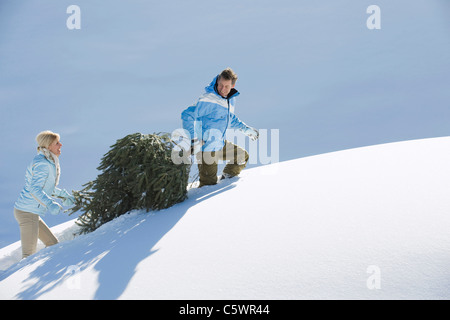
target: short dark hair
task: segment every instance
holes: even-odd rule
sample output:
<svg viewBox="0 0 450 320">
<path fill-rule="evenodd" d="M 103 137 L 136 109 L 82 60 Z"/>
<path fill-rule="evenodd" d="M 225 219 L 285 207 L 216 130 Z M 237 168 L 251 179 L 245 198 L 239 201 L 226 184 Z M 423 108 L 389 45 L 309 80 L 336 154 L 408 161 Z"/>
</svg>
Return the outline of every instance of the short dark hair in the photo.
<svg viewBox="0 0 450 320">
<path fill-rule="evenodd" d="M 221 72 L 218 79 L 222 79 L 222 78 L 226 80 L 231 80 L 233 85 L 235 84 L 238 78 L 237 74 L 230 68 L 227 68 Z"/>
</svg>

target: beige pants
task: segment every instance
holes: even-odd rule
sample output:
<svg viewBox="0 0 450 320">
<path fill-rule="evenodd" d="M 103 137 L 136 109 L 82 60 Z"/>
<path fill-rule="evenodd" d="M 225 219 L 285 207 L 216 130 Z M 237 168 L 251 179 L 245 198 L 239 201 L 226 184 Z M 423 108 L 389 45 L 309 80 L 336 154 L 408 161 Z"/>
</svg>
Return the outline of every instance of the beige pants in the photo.
<svg viewBox="0 0 450 320">
<path fill-rule="evenodd" d="M 218 164 L 219 160 L 227 160 L 229 161 L 222 172 L 227 174 L 231 177 L 237 176 L 245 167 L 249 159 L 249 155 L 246 150 L 226 140 L 223 149 L 215 152 L 198 152 L 197 157 L 199 171 L 200 183 L 199 187 L 206 185 L 213 185 L 217 183 L 217 178 Z"/>
<path fill-rule="evenodd" d="M 37 245 L 38 237 L 46 246 L 50 246 L 58 243 L 58 241 L 49 228 L 40 217 L 39 215 L 27 212 L 22 211 L 14 208 L 14 215 L 19 224 L 20 228 L 21 239 L 22 249 L 22 258 L 24 258 L 35 253 L 37 249 Z"/>
</svg>

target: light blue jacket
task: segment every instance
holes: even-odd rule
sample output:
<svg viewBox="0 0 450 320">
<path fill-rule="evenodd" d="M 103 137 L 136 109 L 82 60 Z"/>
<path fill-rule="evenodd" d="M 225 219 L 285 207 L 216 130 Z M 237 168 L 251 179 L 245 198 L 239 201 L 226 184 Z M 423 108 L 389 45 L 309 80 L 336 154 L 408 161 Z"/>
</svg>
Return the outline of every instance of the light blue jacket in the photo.
<svg viewBox="0 0 450 320">
<path fill-rule="evenodd" d="M 251 129 L 234 114 L 235 101 L 240 92 L 233 88 L 227 98 L 223 98 L 216 90 L 216 84 L 218 77 L 217 75 L 210 84 L 205 89 L 206 92 L 200 97 L 196 105 L 189 107 L 183 111 L 181 116 L 184 129 L 188 131 L 192 139 L 204 140 L 204 144 L 202 148 L 203 151 L 217 151 L 222 149 L 224 145 L 225 135 L 228 128 L 236 129 L 244 132 Z"/>
<path fill-rule="evenodd" d="M 19 196 L 19 197 L 15 203 L 14 207 L 22 211 L 38 214 L 44 216 L 51 206 L 55 206 L 55 200 L 51 198 L 53 196 L 65 198 L 70 196 L 66 190 L 62 190 L 56 187 L 56 167 L 54 163 L 46 158 L 41 151 L 33 160 L 26 170 L 25 181 L 25 185 Z M 56 212 L 51 210 L 49 211 L 54 214 Z"/>
</svg>

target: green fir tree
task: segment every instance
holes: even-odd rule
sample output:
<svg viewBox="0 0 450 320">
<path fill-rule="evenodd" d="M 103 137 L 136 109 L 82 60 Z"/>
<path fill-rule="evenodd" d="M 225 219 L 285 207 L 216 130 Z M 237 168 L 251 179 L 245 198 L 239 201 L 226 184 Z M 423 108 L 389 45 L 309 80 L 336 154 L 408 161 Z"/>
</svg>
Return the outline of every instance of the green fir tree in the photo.
<svg viewBox="0 0 450 320">
<path fill-rule="evenodd" d="M 82 227 L 81 233 L 87 233 L 93 231 L 105 223 L 134 209 L 159 210 L 167 208 L 186 199 L 190 168 L 191 164 L 184 163 L 175 164 L 170 157 L 175 145 L 168 134 L 147 134 L 135 133 L 118 140 L 103 157 L 98 170 L 102 171 L 95 180 L 84 184 L 82 190 L 73 192 L 76 200 L 74 207 L 70 210 L 70 214 L 81 210 L 83 214 L 78 217 L 77 224 Z"/>
</svg>

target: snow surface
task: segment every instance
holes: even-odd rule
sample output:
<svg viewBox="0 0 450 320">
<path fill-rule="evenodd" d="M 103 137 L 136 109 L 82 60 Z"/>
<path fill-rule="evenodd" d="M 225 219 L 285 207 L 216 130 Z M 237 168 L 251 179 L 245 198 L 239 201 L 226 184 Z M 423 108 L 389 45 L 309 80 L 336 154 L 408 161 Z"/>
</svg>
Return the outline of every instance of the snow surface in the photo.
<svg viewBox="0 0 450 320">
<path fill-rule="evenodd" d="M 0 143 L 0 248 L 20 239 L 12 208 L 24 184 L 24 171 L 36 153 L 35 137 L 40 131 L 48 129 L 61 134 L 62 150 L 60 187 L 69 190 L 80 190 L 84 184 L 96 178 L 101 158 L 117 140 L 131 133 L 171 132 L 181 126 L 181 112 L 197 100 L 214 76 L 227 67 L 232 67 L 239 76 L 237 88 L 241 94 L 236 103 L 236 115 L 247 124 L 259 129 L 280 129 L 279 159 L 283 161 L 335 151 L 384 143 L 449 135 L 450 102 L 450 0 L 380 0 L 374 1 L 348 0 L 264 0 L 252 1 L 168 0 L 164 1 L 122 0 L 95 1 L 89 0 L 41 0 L 13 1 L 0 0 Z M 366 23 L 368 18 L 367 7 L 373 3 L 381 7 L 381 30 L 368 30 Z M 67 30 L 67 8 L 74 4 L 81 8 L 81 30 Z M 70 220 L 64 214 L 45 218 L 47 225 L 52 227 Z"/>
<path fill-rule="evenodd" d="M 70 221 L 53 228 L 61 242 L 20 261 L 20 243 L 15 243 L 0 250 L 0 299 L 9 299 L 450 299 L 450 137 L 444 137 L 387 144 L 335 152 L 244 170 L 241 177 L 223 181 L 215 186 L 190 189 L 188 200 L 163 211 L 146 213 L 135 211 L 111 221 L 90 234 L 72 237 L 78 226 Z"/>
</svg>

